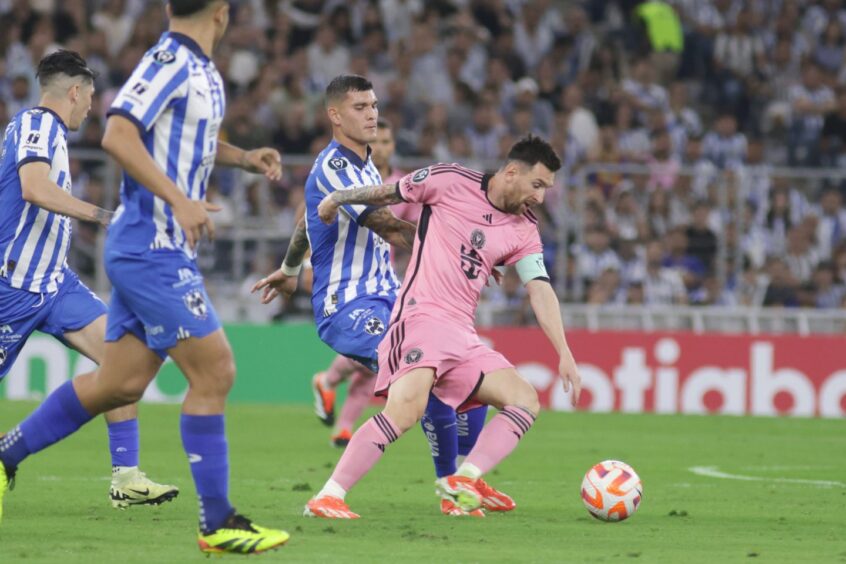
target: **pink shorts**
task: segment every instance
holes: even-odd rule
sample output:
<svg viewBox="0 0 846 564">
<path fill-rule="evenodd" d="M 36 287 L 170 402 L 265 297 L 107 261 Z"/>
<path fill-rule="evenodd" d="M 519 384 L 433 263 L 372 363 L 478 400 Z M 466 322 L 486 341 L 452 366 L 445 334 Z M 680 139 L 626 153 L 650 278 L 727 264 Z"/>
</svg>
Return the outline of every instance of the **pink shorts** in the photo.
<svg viewBox="0 0 846 564">
<path fill-rule="evenodd" d="M 481 404 L 474 398 L 485 374 L 513 366 L 506 358 L 483 343 L 475 331 L 426 316 L 415 315 L 398 321 L 392 326 L 378 348 L 379 368 L 375 387 L 376 395 L 387 396 L 390 386 L 411 370 L 424 367 L 431 368 L 435 370 L 435 383 L 432 391 L 440 400 L 458 411 L 466 411 Z"/>
</svg>

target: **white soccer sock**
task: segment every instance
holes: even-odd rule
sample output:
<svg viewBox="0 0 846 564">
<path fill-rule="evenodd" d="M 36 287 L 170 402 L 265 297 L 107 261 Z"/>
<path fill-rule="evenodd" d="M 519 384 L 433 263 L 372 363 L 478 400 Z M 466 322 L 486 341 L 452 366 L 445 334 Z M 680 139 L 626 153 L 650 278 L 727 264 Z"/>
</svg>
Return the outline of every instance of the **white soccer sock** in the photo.
<svg viewBox="0 0 846 564">
<path fill-rule="evenodd" d="M 457 470 L 456 475 L 467 477 L 475 480 L 481 477 L 482 473 L 480 469 L 474 465 L 466 462 L 463 462 Z"/>
<path fill-rule="evenodd" d="M 317 498 L 328 496 L 336 497 L 341 499 L 345 499 L 347 491 L 343 488 L 336 482 L 330 478 L 321 490 L 316 497 Z"/>
</svg>

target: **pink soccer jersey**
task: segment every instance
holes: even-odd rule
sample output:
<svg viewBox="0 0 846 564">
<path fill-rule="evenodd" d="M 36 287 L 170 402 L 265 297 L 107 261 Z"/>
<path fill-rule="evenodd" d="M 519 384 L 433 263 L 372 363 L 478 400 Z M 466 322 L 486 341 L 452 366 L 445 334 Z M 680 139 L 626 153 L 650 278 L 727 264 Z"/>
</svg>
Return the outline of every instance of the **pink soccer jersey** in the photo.
<svg viewBox="0 0 846 564">
<path fill-rule="evenodd" d="M 392 213 L 398 218 L 415 224 L 419 221 L 422 205 L 418 204 L 405 202 L 391 206 Z M 389 177 L 383 179 L 383 184 L 389 184 L 396 183 L 404 177 L 406 173 L 394 169 Z"/>
<path fill-rule="evenodd" d="M 402 178 L 397 185 L 398 195 L 407 203 L 423 204 L 412 255 L 399 297 L 393 310 L 392 323 L 418 313 L 455 322 L 472 330 L 480 294 L 495 266 L 512 264 L 529 255 L 543 252 L 536 217 L 529 211 L 522 215 L 509 214 L 494 207 L 486 195 L 489 176 L 456 164 L 438 164 L 417 171 Z"/>
</svg>

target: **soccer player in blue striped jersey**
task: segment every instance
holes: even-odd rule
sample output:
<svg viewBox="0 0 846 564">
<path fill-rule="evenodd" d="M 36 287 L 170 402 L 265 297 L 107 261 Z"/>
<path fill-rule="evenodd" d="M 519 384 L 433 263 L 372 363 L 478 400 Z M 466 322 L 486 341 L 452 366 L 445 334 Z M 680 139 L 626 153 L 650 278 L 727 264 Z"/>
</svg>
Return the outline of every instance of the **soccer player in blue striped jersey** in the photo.
<svg viewBox="0 0 846 564">
<path fill-rule="evenodd" d="M 306 217 L 294 233 L 281 268 L 255 285 L 253 291 L 263 289 L 262 301 L 267 304 L 280 293 L 289 294 L 296 288 L 296 278 L 306 251 L 311 245 L 313 274 L 312 304 L 319 337 L 335 351 L 362 364 L 374 371 L 378 370 L 377 348 L 385 336 L 399 284 L 390 262 L 390 245 L 410 250 L 416 231 L 415 225 L 396 218 L 386 207 L 352 205 L 343 207 L 337 222 L 326 226 L 317 215 L 318 204 L 327 194 L 355 189 L 382 179 L 371 159 L 370 143 L 377 139 L 378 103 L 371 81 L 356 75 L 342 75 L 332 80 L 326 89 L 327 115 L 333 127 L 333 141 L 318 155 L 306 183 Z M 471 449 L 484 424 L 486 408 L 476 408 L 458 422 L 452 408 L 432 396 L 422 428 L 430 443 L 436 471 L 439 477 L 454 474 L 459 453 L 458 423 L 465 434 L 460 441 Z M 506 505 L 490 505 L 485 508 L 496 510 L 513 507 L 513 501 L 504 494 L 491 488 L 486 497 L 506 500 Z M 441 503 L 441 511 L 448 515 L 467 515 L 451 503 Z M 313 383 L 318 396 L 326 394 L 318 380 Z"/>
<path fill-rule="evenodd" d="M 113 213 L 72 197 L 67 142 L 67 130 L 77 130 L 89 112 L 94 88 L 94 74 L 78 53 L 61 50 L 45 57 L 40 61 L 37 74 L 41 90 L 40 106 L 18 112 L 7 127 L 0 157 L 0 318 L 0 381 L 8 373 L 29 337 L 36 330 L 50 334 L 98 363 L 102 362 L 106 321 L 106 305 L 79 280 L 66 261 L 71 235 L 71 218 L 107 225 Z M 138 468 L 139 446 L 137 407 L 133 404 L 106 413 L 113 470 L 110 496 L 114 507 L 145 504 L 158 504 L 176 497 L 178 488 L 150 481 Z M 14 439 L 0 443 L 0 450 Z"/>
<path fill-rule="evenodd" d="M 195 260 L 196 245 L 203 234 L 213 235 L 214 226 L 208 212 L 217 209 L 204 201 L 212 165 L 236 166 L 277 180 L 281 175 L 281 159 L 275 149 L 242 150 L 217 139 L 225 108 L 224 84 L 210 57 L 229 23 L 229 2 L 222 0 L 169 0 L 167 8 L 171 26 L 158 43 L 147 52 L 112 104 L 102 145 L 124 169 L 120 206 L 107 233 L 104 264 L 113 287 L 107 323 L 104 359 L 96 374 L 77 378 L 57 390 L 11 434 L 20 437 L 0 453 L 0 497 L 21 460 L 74 432 L 94 415 L 138 400 L 169 354 L 189 381 L 179 426 L 200 502 L 199 548 L 205 553 L 258 553 L 283 545 L 288 539 L 287 532 L 260 527 L 233 509 L 228 496 L 229 468 L 223 411 L 235 375 L 232 351 L 207 294 Z M 51 427 L 52 435 L 32 441 L 28 429 L 37 426 Z"/>
</svg>

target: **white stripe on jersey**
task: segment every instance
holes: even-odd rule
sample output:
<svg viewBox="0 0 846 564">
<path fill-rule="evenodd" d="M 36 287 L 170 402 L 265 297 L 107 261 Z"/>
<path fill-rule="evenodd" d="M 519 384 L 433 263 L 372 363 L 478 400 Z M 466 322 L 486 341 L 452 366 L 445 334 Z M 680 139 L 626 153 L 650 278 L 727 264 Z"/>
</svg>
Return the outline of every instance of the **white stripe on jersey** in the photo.
<svg viewBox="0 0 846 564">
<path fill-rule="evenodd" d="M 345 290 L 344 297 L 344 301 L 348 302 L 354 299 L 357 295 L 357 290 L 358 282 L 363 274 L 364 262 L 364 257 L 367 245 L 369 233 L 366 228 L 359 228 L 357 232 L 350 275 L 350 281 Z"/>
<path fill-rule="evenodd" d="M 332 296 L 336 294 L 340 283 L 343 265 L 344 251 L 351 218 L 345 213 L 338 213 L 338 238 L 335 244 L 333 255 L 333 260 L 330 272 L 330 283 L 326 291 L 326 295 L 324 299 L 324 312 L 334 313 L 337 306 L 332 301 Z M 323 184 L 320 180 L 317 180 L 317 187 L 327 196 L 330 192 Z"/>
</svg>

